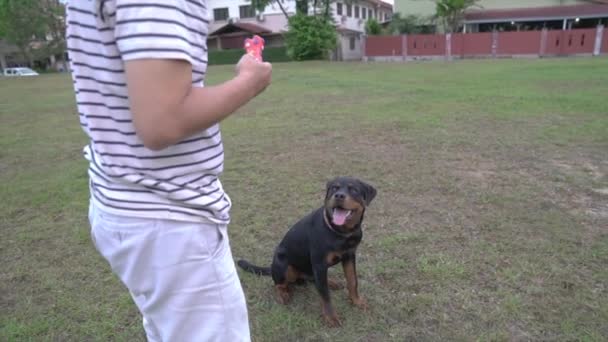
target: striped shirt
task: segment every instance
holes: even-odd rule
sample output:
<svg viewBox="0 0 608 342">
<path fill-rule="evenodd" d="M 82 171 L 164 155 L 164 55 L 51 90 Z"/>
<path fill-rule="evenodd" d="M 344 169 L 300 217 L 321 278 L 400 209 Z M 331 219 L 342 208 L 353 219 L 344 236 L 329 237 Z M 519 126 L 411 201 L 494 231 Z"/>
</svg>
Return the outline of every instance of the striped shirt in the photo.
<svg viewBox="0 0 608 342">
<path fill-rule="evenodd" d="M 124 61 L 145 58 L 188 60 L 192 67 L 192 85 L 202 88 L 207 65 L 207 40 L 208 15 L 205 0 L 105 0 L 72 0 L 67 4 L 67 45 L 81 127 L 89 138 L 89 144 L 84 147 L 84 154 L 89 163 L 91 200 L 103 210 L 116 214 L 140 217 L 168 219 L 197 222 L 201 221 L 228 224 L 231 202 L 218 178 L 223 170 L 224 153 L 219 125 L 215 125 L 174 145 L 160 151 L 154 151 L 145 147 L 135 131 L 128 100 L 124 67 Z"/>
</svg>

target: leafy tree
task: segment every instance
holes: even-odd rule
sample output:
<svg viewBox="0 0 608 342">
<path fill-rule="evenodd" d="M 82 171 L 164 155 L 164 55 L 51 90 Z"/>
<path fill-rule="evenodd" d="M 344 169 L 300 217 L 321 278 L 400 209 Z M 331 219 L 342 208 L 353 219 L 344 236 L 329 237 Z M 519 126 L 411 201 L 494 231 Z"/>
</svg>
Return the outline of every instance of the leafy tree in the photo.
<svg viewBox="0 0 608 342">
<path fill-rule="evenodd" d="M 65 9 L 63 4 L 57 0 L 0 0 L 0 37 L 17 47 L 24 58 L 28 60 L 28 62 L 32 67 L 35 57 L 46 57 L 57 54 L 63 54 L 65 50 Z"/>
<path fill-rule="evenodd" d="M 289 30 L 286 34 L 287 53 L 293 60 L 303 60 L 320 59 L 326 57 L 328 52 L 336 47 L 337 41 L 336 32 L 332 22 L 323 16 L 309 16 L 297 14 L 289 18 Z"/>
<path fill-rule="evenodd" d="M 45 23 L 47 35 L 46 37 L 45 52 L 46 56 L 55 55 L 59 55 L 61 60 L 64 64 L 64 70 L 67 69 L 66 62 L 63 58 L 65 52 L 67 48 L 65 37 L 66 32 L 65 17 L 65 6 L 58 0 L 41 0 L 41 15 L 43 16 Z"/>
<path fill-rule="evenodd" d="M 464 18 L 465 11 L 473 7 L 479 7 L 477 3 L 481 0 L 434 0 L 436 4 L 436 17 L 443 22 L 444 27 L 447 32 L 457 32 Z"/>
<path fill-rule="evenodd" d="M 0 36 L 9 43 L 15 45 L 31 66 L 34 60 L 33 49 L 32 43 L 44 37 L 46 32 L 46 24 L 44 18 L 40 13 L 41 9 L 41 2 L 37 0 L 0 0 Z"/>
<path fill-rule="evenodd" d="M 378 35 L 382 34 L 382 27 L 378 21 L 376 19 L 372 18 L 367 21 L 365 27 L 366 34 L 371 35 Z"/>
<path fill-rule="evenodd" d="M 275 4 L 279 6 L 285 16 L 288 20 L 289 30 L 285 35 L 288 56 L 295 60 L 307 60 L 324 58 L 330 50 L 336 47 L 337 39 L 331 11 L 331 4 L 337 0 L 296 0 L 296 15 L 290 17 L 285 8 L 282 0 L 251 0 L 253 7 L 260 11 L 264 9 L 269 5 Z M 309 13 L 314 13 L 310 17 Z"/>
</svg>

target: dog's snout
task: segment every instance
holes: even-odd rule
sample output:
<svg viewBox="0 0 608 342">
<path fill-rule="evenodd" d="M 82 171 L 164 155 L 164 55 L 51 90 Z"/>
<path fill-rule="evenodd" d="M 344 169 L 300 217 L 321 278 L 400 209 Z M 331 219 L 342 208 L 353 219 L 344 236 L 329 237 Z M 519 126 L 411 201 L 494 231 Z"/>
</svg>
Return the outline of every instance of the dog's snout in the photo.
<svg viewBox="0 0 608 342">
<path fill-rule="evenodd" d="M 334 197 L 339 200 L 344 200 L 346 196 L 343 192 L 338 192 L 336 193 L 335 193 Z"/>
</svg>

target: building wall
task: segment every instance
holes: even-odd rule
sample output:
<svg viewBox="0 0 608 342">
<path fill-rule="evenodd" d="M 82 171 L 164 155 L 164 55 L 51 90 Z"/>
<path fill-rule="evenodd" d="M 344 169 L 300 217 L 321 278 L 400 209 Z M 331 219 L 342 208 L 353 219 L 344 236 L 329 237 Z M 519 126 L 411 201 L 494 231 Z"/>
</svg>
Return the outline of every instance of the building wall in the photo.
<svg viewBox="0 0 608 342">
<path fill-rule="evenodd" d="M 363 56 L 363 51 L 362 47 L 363 39 L 361 35 L 352 33 L 353 34 L 343 34 L 339 36 L 339 47 L 341 55 L 340 54 L 341 59 L 346 61 L 351 60 L 361 60 Z M 351 46 L 351 39 L 353 44 Z"/>
<path fill-rule="evenodd" d="M 580 0 L 480 0 L 479 5 L 484 9 L 504 9 L 519 8 L 542 7 L 579 4 L 588 3 L 588 1 Z M 435 5 L 433 1 L 427 0 L 395 0 L 395 11 L 404 15 L 409 15 L 411 14 L 425 16 L 429 16 L 435 14 Z"/>
<path fill-rule="evenodd" d="M 264 27 L 273 32 L 279 32 L 286 31 L 288 22 L 283 13 L 279 14 L 275 13 L 273 14 L 264 14 L 263 20 L 261 21 L 256 18 L 239 19 L 239 22 L 250 23 Z M 209 26 L 209 31 L 212 32 L 227 24 L 227 21 L 212 21 Z"/>
<path fill-rule="evenodd" d="M 372 14 L 378 21 L 382 22 L 389 18 L 392 14 L 392 10 L 384 7 L 380 7 L 373 1 L 360 0 L 352 2 L 352 12 L 350 17 L 346 16 L 347 12 L 347 5 L 342 1 L 337 1 L 342 4 L 343 11 L 343 15 L 338 15 L 337 10 L 338 6 L 336 2 L 332 3 L 332 11 L 335 23 L 343 28 L 360 32 L 364 32 L 365 28 L 365 23 L 369 18 L 369 10 L 372 9 Z M 264 20 L 260 21 L 255 18 L 250 18 L 238 19 L 242 22 L 248 22 L 265 27 L 274 32 L 287 31 L 287 20 L 284 15 L 279 6 L 274 4 L 268 6 L 263 12 L 264 16 Z M 213 10 L 219 8 L 228 8 L 229 18 L 239 18 L 240 10 L 240 6 L 252 4 L 247 0 L 209 0 L 209 17 L 211 20 L 210 31 L 213 31 L 225 25 L 228 20 L 216 21 L 213 20 L 214 15 Z M 286 0 L 283 5 L 286 11 L 291 15 L 295 13 L 295 0 Z M 359 18 L 355 18 L 355 7 L 359 7 Z M 362 19 L 362 11 L 366 9 L 366 18 Z"/>
<path fill-rule="evenodd" d="M 392 15 L 392 11 L 387 8 L 377 6 L 373 1 L 353 1 L 351 4 L 352 7 L 350 16 L 348 16 L 348 4 L 343 1 L 339 1 L 332 4 L 332 11 L 335 22 L 343 28 L 360 32 L 365 32 L 365 23 L 370 19 L 369 15 L 371 10 L 372 17 L 380 22 L 383 22 L 390 19 Z M 342 15 L 338 14 L 338 7 L 340 3 L 342 6 Z M 356 8 L 359 8 L 359 14 L 358 18 L 355 17 Z M 365 20 L 363 17 L 362 11 L 366 11 Z"/>
<path fill-rule="evenodd" d="M 229 12 L 229 17 L 239 17 L 240 10 L 239 9 L 240 6 L 251 5 L 251 1 L 243 0 L 208 0 L 208 7 L 210 10 L 209 15 L 211 20 L 213 17 L 213 9 L 220 8 L 228 8 Z M 281 8 L 277 5 L 273 4 L 266 7 L 264 11 L 265 14 L 282 14 Z M 288 13 L 295 13 L 295 1 L 291 0 L 292 1 L 285 1 L 283 5 Z"/>
</svg>

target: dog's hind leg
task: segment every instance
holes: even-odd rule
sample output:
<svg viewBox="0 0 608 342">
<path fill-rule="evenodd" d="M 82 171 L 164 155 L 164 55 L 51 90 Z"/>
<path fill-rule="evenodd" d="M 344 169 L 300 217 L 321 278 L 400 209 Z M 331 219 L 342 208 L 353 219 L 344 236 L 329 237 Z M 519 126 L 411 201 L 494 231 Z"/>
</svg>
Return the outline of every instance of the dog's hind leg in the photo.
<svg viewBox="0 0 608 342">
<path fill-rule="evenodd" d="M 298 272 L 293 267 L 289 266 L 284 252 L 279 248 L 278 248 L 273 259 L 271 267 L 271 272 L 274 283 L 278 301 L 282 304 L 287 304 L 291 297 L 289 285 L 297 280 L 298 276 Z"/>
</svg>

